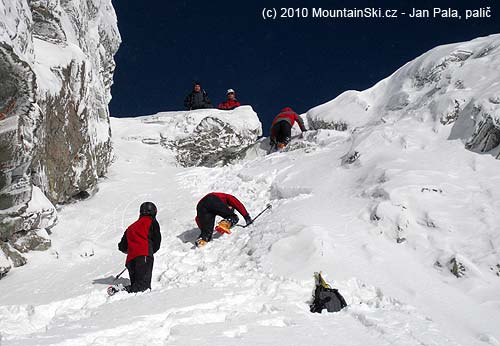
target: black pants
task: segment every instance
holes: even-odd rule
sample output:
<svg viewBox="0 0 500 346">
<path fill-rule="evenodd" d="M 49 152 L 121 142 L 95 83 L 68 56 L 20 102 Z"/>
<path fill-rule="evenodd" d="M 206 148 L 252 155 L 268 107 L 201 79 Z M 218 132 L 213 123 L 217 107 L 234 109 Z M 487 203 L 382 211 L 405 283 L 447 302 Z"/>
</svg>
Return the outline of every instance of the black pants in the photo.
<svg viewBox="0 0 500 346">
<path fill-rule="evenodd" d="M 129 293 L 140 292 L 144 291 L 151 288 L 152 270 L 153 268 L 154 258 L 149 256 L 138 256 L 130 261 L 126 264 L 126 268 L 128 269 L 131 285 L 126 287 L 126 289 Z"/>
<path fill-rule="evenodd" d="M 208 242 L 212 239 L 213 229 L 214 229 L 215 217 L 218 215 L 224 218 L 234 217 L 236 216 L 232 210 L 223 202 L 217 197 L 213 195 L 209 195 L 198 203 L 197 208 L 197 215 L 196 220 L 199 227 L 201 231 L 200 238 Z"/>
<path fill-rule="evenodd" d="M 276 144 L 278 143 L 282 143 L 286 145 L 290 141 L 291 135 L 291 131 L 292 127 L 290 123 L 288 121 L 282 120 L 283 121 L 279 121 L 272 127 L 271 132 L 271 140 L 273 140 Z"/>
</svg>

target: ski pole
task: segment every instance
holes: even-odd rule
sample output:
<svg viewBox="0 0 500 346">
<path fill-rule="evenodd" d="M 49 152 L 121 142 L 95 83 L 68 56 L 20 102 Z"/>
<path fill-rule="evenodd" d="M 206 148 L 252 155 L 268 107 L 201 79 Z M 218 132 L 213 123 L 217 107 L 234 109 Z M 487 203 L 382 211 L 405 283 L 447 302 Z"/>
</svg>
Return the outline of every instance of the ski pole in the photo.
<svg viewBox="0 0 500 346">
<path fill-rule="evenodd" d="M 235 225 L 240 227 L 245 228 L 252 224 L 252 223 L 266 211 L 272 209 L 272 206 L 269 202 L 266 206 L 266 208 L 260 212 L 257 216 L 252 219 L 250 224 L 246 225 Z"/>
<path fill-rule="evenodd" d="M 124 273 L 127 268 L 124 268 L 118 275 L 117 274 L 113 280 L 114 281 L 115 281 Z"/>
</svg>

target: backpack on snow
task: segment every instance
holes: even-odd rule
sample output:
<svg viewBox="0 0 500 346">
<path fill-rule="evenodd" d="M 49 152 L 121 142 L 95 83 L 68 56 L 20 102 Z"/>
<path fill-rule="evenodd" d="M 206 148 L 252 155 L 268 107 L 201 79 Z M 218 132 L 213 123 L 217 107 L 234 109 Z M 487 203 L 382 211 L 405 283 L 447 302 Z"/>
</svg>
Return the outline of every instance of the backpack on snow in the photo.
<svg viewBox="0 0 500 346">
<path fill-rule="evenodd" d="M 321 313 L 323 309 L 327 309 L 328 312 L 337 312 L 343 309 L 347 305 L 343 296 L 339 293 L 337 289 L 332 288 L 325 282 L 320 273 L 316 273 L 314 274 L 316 281 L 316 286 L 314 294 L 314 299 L 310 307 L 310 311 L 314 313 Z"/>
</svg>

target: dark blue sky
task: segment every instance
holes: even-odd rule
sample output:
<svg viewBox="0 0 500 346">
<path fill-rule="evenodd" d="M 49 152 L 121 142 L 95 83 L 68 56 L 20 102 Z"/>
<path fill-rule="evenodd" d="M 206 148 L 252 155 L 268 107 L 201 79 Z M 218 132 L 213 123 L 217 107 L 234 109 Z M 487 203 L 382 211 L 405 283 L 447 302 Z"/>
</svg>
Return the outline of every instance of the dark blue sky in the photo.
<svg viewBox="0 0 500 346">
<path fill-rule="evenodd" d="M 236 90 L 238 99 L 244 104 L 251 104 L 261 119 L 266 134 L 275 114 L 284 106 L 290 106 L 300 113 L 332 99 L 347 89 L 363 90 L 389 75 L 405 63 L 437 45 L 468 40 L 481 36 L 500 32 L 500 6 L 490 4 L 493 18 L 467 20 L 439 19 L 413 19 L 402 17 L 395 19 L 312 19 L 311 9 L 320 7 L 329 9 L 370 7 L 408 11 L 412 8 L 450 7 L 463 10 L 488 6 L 488 2 L 474 1 L 265 1 L 175 1 L 161 0 L 139 1 L 113 1 L 123 42 L 115 58 L 117 64 L 112 91 L 111 115 L 119 117 L 153 114 L 160 111 L 182 110 L 184 97 L 191 91 L 194 79 L 200 81 L 215 106 L 225 99 L 225 89 L 232 88 Z M 261 15 L 262 8 L 283 7 L 309 8 L 309 18 L 294 19 L 264 20 Z"/>
</svg>

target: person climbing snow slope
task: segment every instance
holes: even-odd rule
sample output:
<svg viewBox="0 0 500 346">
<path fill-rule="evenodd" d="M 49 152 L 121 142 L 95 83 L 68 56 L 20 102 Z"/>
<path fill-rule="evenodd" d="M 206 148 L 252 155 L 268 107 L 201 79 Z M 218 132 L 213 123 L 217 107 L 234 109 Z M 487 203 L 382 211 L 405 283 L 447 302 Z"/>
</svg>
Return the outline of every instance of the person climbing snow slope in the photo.
<svg viewBox="0 0 500 346">
<path fill-rule="evenodd" d="M 216 216 L 220 216 L 224 219 L 218 225 L 215 230 L 221 233 L 231 233 L 230 228 L 236 224 L 240 220 L 233 210 L 235 209 L 242 215 L 245 220 L 247 225 L 251 224 L 252 220 L 248 212 L 242 203 L 235 197 L 229 194 L 218 192 L 212 192 L 203 197 L 197 204 L 197 215 L 195 220 L 201 232 L 199 237 L 196 242 L 196 246 L 199 247 L 203 246 L 212 239 L 213 230 Z"/>
<path fill-rule="evenodd" d="M 282 149 L 290 142 L 291 138 L 291 130 L 296 121 L 297 122 L 302 132 L 306 132 L 306 129 L 302 118 L 289 107 L 284 107 L 281 111 L 273 120 L 271 130 L 271 134 L 270 139 L 271 145 L 278 149 Z"/>
</svg>

